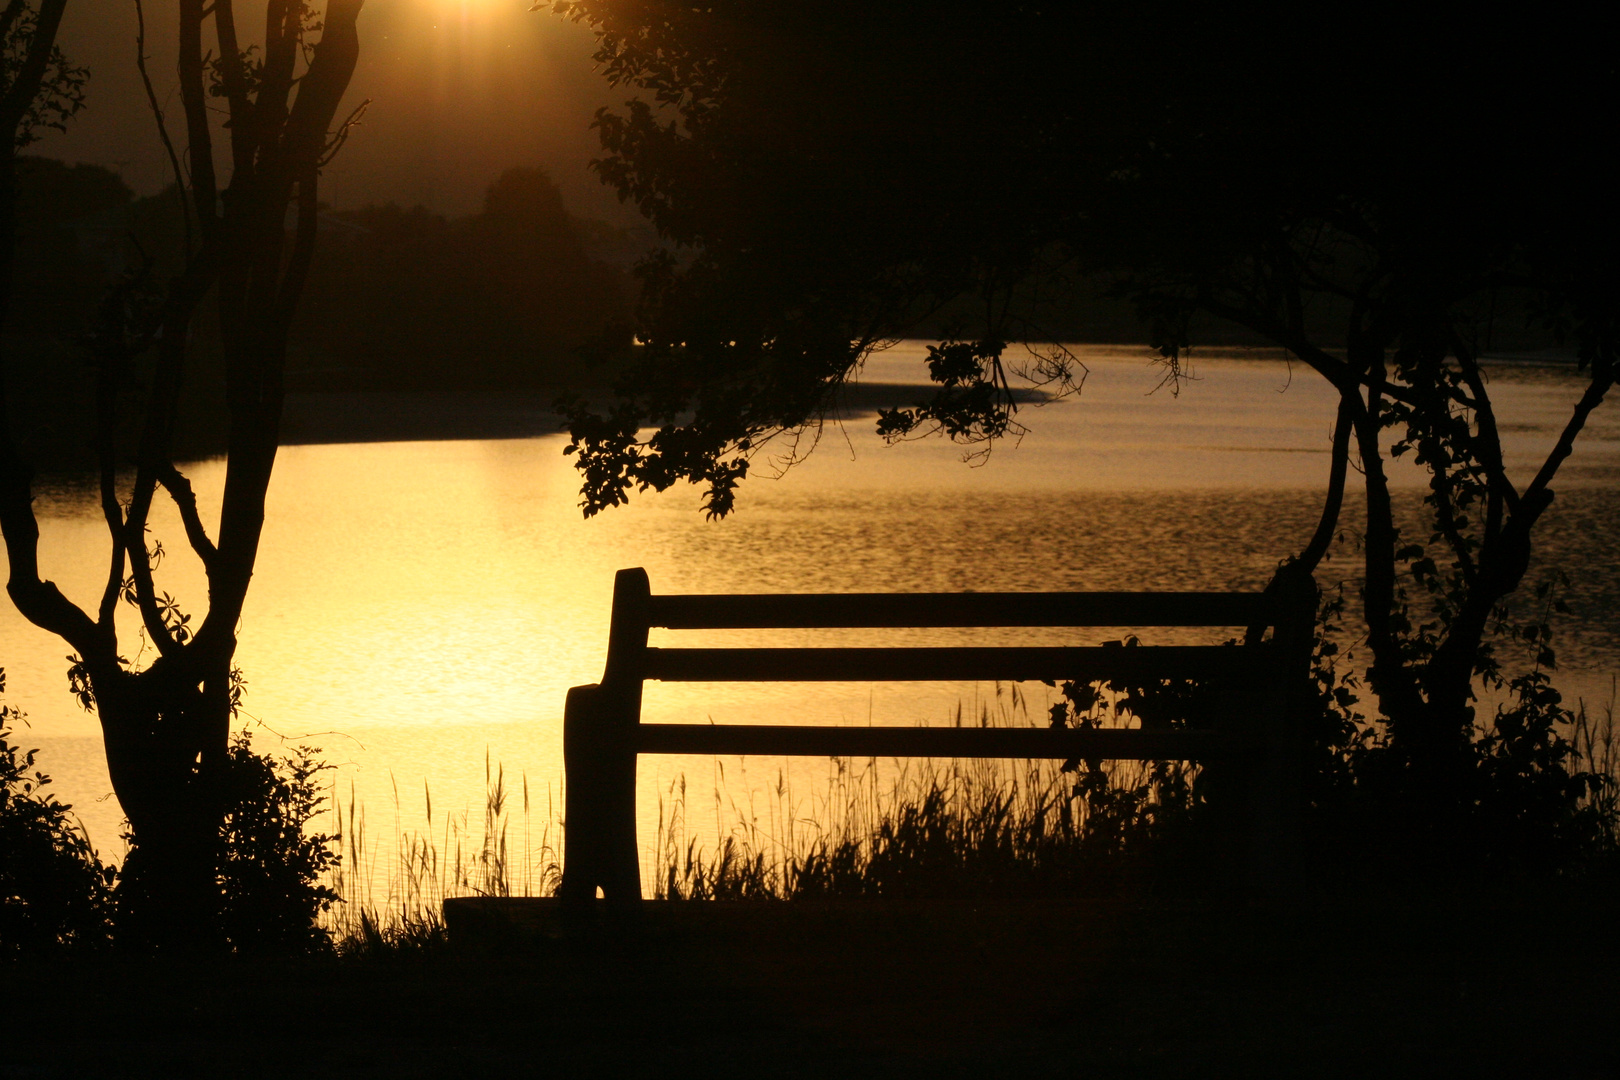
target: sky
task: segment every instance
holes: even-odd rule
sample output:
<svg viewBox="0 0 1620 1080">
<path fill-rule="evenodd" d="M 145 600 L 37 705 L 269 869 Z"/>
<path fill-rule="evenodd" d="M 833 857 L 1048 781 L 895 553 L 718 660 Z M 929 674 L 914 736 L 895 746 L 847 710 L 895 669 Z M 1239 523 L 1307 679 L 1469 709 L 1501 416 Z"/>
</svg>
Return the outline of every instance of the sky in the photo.
<svg viewBox="0 0 1620 1080">
<path fill-rule="evenodd" d="M 636 216 L 586 170 L 589 160 L 600 152 L 590 124 L 597 108 L 631 96 L 613 89 L 594 71 L 592 33 L 547 13 L 529 11 L 532 0 L 369 0 L 360 16 L 361 54 L 343 111 L 370 97 L 365 121 L 323 176 L 322 199 L 339 209 L 392 201 L 457 215 L 478 209 L 485 187 L 506 167 L 535 165 L 549 170 L 574 213 L 628 224 Z M 91 68 L 88 104 L 66 135 L 51 134 L 31 149 L 42 155 L 106 166 L 120 172 L 139 195 L 156 192 L 168 181 L 167 168 L 135 66 L 136 17 L 133 0 L 70 0 L 58 41 L 71 62 Z M 149 67 L 176 138 L 182 129 L 175 89 L 174 0 L 146 0 Z M 262 27 L 264 0 L 237 0 L 239 27 Z"/>
</svg>

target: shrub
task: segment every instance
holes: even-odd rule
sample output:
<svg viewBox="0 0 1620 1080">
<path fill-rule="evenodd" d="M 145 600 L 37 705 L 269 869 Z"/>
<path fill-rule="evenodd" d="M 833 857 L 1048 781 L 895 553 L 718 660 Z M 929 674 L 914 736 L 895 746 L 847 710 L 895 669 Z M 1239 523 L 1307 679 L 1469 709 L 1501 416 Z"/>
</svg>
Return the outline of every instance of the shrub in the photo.
<svg viewBox="0 0 1620 1080">
<path fill-rule="evenodd" d="M 299 746 L 282 759 L 255 753 L 246 730 L 232 736 L 220 778 L 211 916 L 205 916 L 175 945 L 192 951 L 297 954 L 330 950 L 332 942 L 317 920 L 339 897 L 320 882 L 339 859 L 329 836 L 306 830 L 320 809 L 321 797 L 314 778 L 329 766 L 317 763 L 309 749 Z M 120 882 L 117 926 L 120 944 L 137 950 L 161 944 L 150 930 L 157 901 L 143 889 L 144 853 L 136 836 L 125 833 L 129 848 Z"/>
<path fill-rule="evenodd" d="M 99 860 L 84 829 L 67 805 L 45 790 L 51 779 L 35 767 L 36 750 L 22 751 L 11 743 L 12 725 L 24 719 L 19 709 L 0 705 L 0 958 L 10 958 L 43 948 L 104 946 L 110 938 L 111 886 L 117 871 Z M 4 691 L 4 672 L 0 669 L 0 692 Z"/>
<path fill-rule="evenodd" d="M 224 780 L 226 812 L 221 825 L 222 857 L 219 876 L 222 888 L 221 927 L 226 940 L 235 951 L 322 951 L 330 947 L 330 938 L 317 921 L 339 897 L 320 882 L 339 858 L 328 835 L 306 831 L 310 822 L 319 811 L 321 800 L 315 777 L 330 766 L 318 763 L 308 748 L 296 747 L 282 760 L 253 752 L 247 731 L 232 738 Z"/>
</svg>

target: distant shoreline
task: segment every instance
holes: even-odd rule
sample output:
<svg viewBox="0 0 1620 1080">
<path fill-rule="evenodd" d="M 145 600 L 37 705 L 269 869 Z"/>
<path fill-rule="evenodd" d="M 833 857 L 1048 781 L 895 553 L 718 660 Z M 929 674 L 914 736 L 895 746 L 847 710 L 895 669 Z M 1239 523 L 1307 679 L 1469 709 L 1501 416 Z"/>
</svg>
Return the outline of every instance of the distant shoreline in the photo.
<svg viewBox="0 0 1620 1080">
<path fill-rule="evenodd" d="M 280 443 L 285 446 L 414 441 L 440 441 L 530 438 L 564 433 L 567 425 L 552 407 L 556 393 L 542 390 L 422 390 L 418 391 L 307 391 L 287 394 Z M 849 419 L 874 414 L 877 409 L 915 405 L 927 399 L 932 389 L 927 385 L 873 382 L 849 384 L 838 394 L 838 405 L 827 418 Z M 1020 404 L 1044 400 L 1050 396 L 1039 389 L 1014 387 L 1011 394 Z"/>
<path fill-rule="evenodd" d="M 556 394 L 539 390 L 433 390 L 429 391 L 324 391 L 289 393 L 286 400 L 280 441 L 283 446 L 381 442 L 527 438 L 562 433 L 565 424 L 552 407 Z"/>
<path fill-rule="evenodd" d="M 567 425 L 554 409 L 555 389 L 511 389 L 493 390 L 313 390 L 288 393 L 280 443 L 286 446 L 409 441 L 441 441 L 530 438 L 564 433 Z M 827 417 L 848 420 L 873 414 L 879 409 L 918 405 L 930 395 L 929 383 L 851 382 L 839 390 L 837 406 Z M 1487 358 L 1492 366 L 1526 369 L 1545 369 L 1575 364 L 1574 356 L 1545 351 L 1494 355 Z M 1213 347 L 1193 352 L 1195 362 L 1231 360 L 1289 362 L 1282 350 L 1240 349 Z M 1036 403 L 1052 396 L 1040 388 L 1014 386 L 1011 394 L 1020 403 Z"/>
</svg>

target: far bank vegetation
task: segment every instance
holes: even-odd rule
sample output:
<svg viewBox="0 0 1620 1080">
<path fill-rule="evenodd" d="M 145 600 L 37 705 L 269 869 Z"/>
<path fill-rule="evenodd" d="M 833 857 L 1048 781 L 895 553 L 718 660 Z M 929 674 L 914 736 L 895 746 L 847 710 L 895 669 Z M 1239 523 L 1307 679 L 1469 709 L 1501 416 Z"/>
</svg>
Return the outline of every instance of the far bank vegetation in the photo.
<svg viewBox="0 0 1620 1080">
<path fill-rule="evenodd" d="M 570 215 L 555 184 L 542 168 L 511 168 L 490 183 L 480 212 L 458 217 L 391 203 L 320 213 L 321 234 L 307 292 L 293 325 L 287 378 L 290 392 L 526 388 L 547 394 L 592 387 L 600 360 L 630 341 L 631 266 L 655 242 L 650 232 Z M 72 392 L 90 379 L 81 342 L 108 317 L 109 295 L 124 303 L 156 302 L 180 245 L 179 203 L 173 189 L 139 199 L 112 170 L 35 157 L 20 162 L 16 298 L 7 334 L 18 350 L 39 360 L 16 366 L 27 378 L 13 391 L 18 400 L 92 401 L 93 395 Z M 214 364 L 211 327 L 199 325 L 194 364 Z M 84 448 L 62 445 L 42 457 L 72 468 Z M 187 452 L 210 453 L 210 433 L 199 430 Z M 207 416 L 208 402 L 191 402 L 190 415 Z"/>
</svg>

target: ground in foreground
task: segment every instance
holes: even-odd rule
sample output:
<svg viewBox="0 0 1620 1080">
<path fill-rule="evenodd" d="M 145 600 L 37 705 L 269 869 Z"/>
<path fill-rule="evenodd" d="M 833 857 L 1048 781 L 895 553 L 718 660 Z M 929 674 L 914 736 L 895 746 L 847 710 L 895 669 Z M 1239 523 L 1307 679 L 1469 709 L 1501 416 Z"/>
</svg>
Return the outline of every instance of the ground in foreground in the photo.
<svg viewBox="0 0 1620 1080">
<path fill-rule="evenodd" d="M 63 960 L 1 970 L 7 1032 L 0 1077 L 323 1076 L 398 1078 L 593 1073 L 743 1075 L 996 1075 L 1039 1070 L 1079 1076 L 1412 1075 L 1619 1076 L 1620 932 L 1607 889 L 1511 898 L 1450 897 L 1421 903 L 1313 898 L 1276 905 L 1093 902 L 699 905 L 651 910 L 631 928 L 615 922 L 358 958 L 210 963 Z"/>
</svg>

